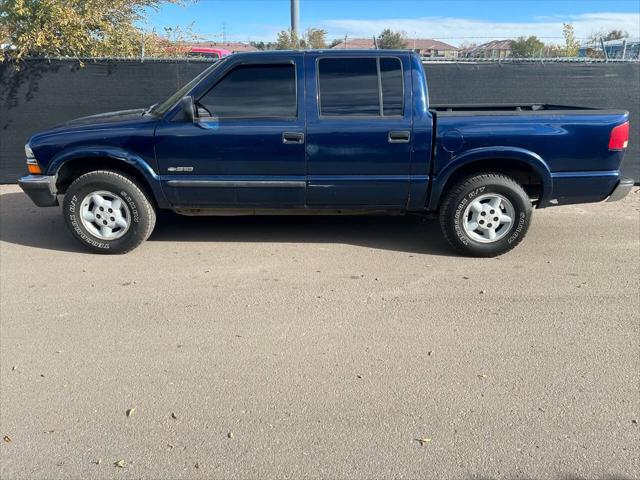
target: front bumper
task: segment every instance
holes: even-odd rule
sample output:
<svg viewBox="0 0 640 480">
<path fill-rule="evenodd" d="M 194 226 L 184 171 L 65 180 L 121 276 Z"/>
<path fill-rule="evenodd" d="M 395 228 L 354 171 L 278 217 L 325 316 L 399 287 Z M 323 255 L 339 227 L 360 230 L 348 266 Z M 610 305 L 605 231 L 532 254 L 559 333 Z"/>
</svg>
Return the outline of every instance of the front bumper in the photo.
<svg viewBox="0 0 640 480">
<path fill-rule="evenodd" d="M 620 200 L 626 196 L 630 191 L 634 185 L 634 179 L 627 177 L 621 177 L 619 181 L 616 186 L 607 199 L 608 202 L 616 201 Z"/>
<path fill-rule="evenodd" d="M 33 175 L 29 175 L 19 179 L 18 184 L 36 205 L 40 207 L 55 206 L 59 205 L 56 194 L 57 192 L 56 187 L 55 176 Z"/>
</svg>

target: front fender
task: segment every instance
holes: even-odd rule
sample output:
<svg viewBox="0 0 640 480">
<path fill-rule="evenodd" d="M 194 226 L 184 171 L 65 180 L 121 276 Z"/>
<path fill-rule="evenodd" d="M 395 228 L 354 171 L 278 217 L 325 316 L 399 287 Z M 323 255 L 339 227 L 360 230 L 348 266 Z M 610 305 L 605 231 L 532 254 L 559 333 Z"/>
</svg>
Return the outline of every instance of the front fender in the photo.
<svg viewBox="0 0 640 480">
<path fill-rule="evenodd" d="M 430 194 L 428 208 L 430 210 L 434 210 L 438 207 L 443 190 L 450 177 L 458 170 L 463 167 L 472 163 L 499 159 L 519 161 L 525 163 L 529 166 L 540 176 L 542 184 L 542 191 L 538 204 L 538 208 L 543 208 L 551 198 L 552 192 L 552 177 L 550 169 L 544 160 L 536 153 L 522 148 L 514 147 L 497 147 L 485 147 L 468 150 L 452 158 L 440 172 L 434 177 Z"/>
<path fill-rule="evenodd" d="M 47 175 L 57 175 L 60 169 L 64 165 L 70 161 L 82 158 L 90 162 L 92 158 L 99 159 L 108 159 L 117 161 L 134 168 L 145 178 L 155 197 L 155 199 L 161 207 L 165 206 L 166 201 L 159 182 L 159 177 L 150 165 L 141 157 L 131 152 L 121 148 L 109 146 L 87 146 L 75 147 L 63 150 L 53 157 L 47 168 Z"/>
<path fill-rule="evenodd" d="M 106 146 L 82 146 L 63 150 L 53 157 L 47 169 L 48 175 L 54 175 L 60 168 L 66 162 L 80 158 L 107 158 L 123 162 L 139 170 L 147 179 L 158 181 L 158 176 L 148 163 L 139 156 L 121 148 Z"/>
</svg>

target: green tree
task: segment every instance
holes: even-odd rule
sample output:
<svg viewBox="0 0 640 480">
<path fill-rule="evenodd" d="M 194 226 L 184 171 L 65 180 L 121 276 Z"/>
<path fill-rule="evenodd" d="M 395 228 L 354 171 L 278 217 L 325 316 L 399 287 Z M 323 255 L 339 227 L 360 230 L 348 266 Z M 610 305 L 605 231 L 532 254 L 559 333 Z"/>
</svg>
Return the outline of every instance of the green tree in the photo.
<svg viewBox="0 0 640 480">
<path fill-rule="evenodd" d="M 305 31 L 304 35 L 300 38 L 291 30 L 284 30 L 278 33 L 274 48 L 280 50 L 301 49 L 310 48 L 317 49 L 326 48 L 326 36 L 327 32 L 325 30 L 314 28 L 310 28 Z"/>
<path fill-rule="evenodd" d="M 576 39 L 573 26 L 572 24 L 563 24 L 563 33 L 565 44 L 562 49 L 559 50 L 559 55 L 567 57 L 574 57 L 578 54 L 580 45 L 578 40 Z"/>
<path fill-rule="evenodd" d="M 395 32 L 389 29 L 385 29 L 377 38 L 378 47 L 382 49 L 405 49 L 407 45 L 406 44 L 406 38 L 404 32 Z"/>
<path fill-rule="evenodd" d="M 275 49 L 280 50 L 289 50 L 298 49 L 301 47 L 301 43 L 296 33 L 290 29 L 288 30 L 283 30 L 278 33 L 275 44 Z"/>
<path fill-rule="evenodd" d="M 67 56 L 72 57 L 109 56 L 132 56 L 139 55 L 144 34 L 136 25 L 150 8 L 156 8 L 165 3 L 180 3 L 180 0 L 0 0 L 0 31 L 6 32 L 9 42 L 17 48 L 11 53 L 17 60 L 29 55 L 42 56 Z"/>
<path fill-rule="evenodd" d="M 305 42 L 307 48 L 316 49 L 321 49 L 326 48 L 326 37 L 327 33 L 324 29 L 310 28 L 305 31 Z"/>
<path fill-rule="evenodd" d="M 511 50 L 513 56 L 519 58 L 528 58 L 537 57 L 541 55 L 545 48 L 544 43 L 535 36 L 526 37 L 518 37 L 512 44 Z"/>
</svg>

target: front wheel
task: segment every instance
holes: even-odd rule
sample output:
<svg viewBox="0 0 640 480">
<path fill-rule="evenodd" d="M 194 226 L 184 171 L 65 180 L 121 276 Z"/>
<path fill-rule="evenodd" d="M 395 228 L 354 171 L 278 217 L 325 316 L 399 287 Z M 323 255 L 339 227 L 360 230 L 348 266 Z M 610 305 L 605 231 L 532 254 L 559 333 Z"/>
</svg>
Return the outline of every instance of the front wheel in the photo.
<svg viewBox="0 0 640 480">
<path fill-rule="evenodd" d="M 500 174 L 486 173 L 468 177 L 452 187 L 446 195 L 440 210 L 440 224 L 445 237 L 455 249 L 466 255 L 480 257 L 493 257 L 509 251 L 522 241 L 529 227 L 532 216 L 532 206 L 529 197 L 520 185 L 512 179 Z"/>
<path fill-rule="evenodd" d="M 75 237 L 86 247 L 95 253 L 112 254 L 125 253 L 133 249 L 148 238 L 155 226 L 156 216 L 153 206 L 142 188 L 133 179 L 118 172 L 110 171 L 93 171 L 79 177 L 68 187 L 63 204 L 63 212 L 67 225 Z"/>
</svg>

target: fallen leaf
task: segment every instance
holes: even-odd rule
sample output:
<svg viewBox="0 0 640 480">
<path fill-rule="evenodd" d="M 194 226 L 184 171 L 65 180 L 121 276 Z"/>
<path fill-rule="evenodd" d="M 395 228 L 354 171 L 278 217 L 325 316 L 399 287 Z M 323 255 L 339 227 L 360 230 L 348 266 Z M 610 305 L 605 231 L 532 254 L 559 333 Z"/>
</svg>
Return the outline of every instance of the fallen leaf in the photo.
<svg viewBox="0 0 640 480">
<path fill-rule="evenodd" d="M 115 462 L 114 461 L 114 465 L 119 468 L 124 468 L 125 466 L 125 461 L 123 460 L 119 460 Z"/>
<path fill-rule="evenodd" d="M 12 441 L 10 437 L 6 435 L 3 438 L 4 442 L 9 443 Z"/>
<path fill-rule="evenodd" d="M 362 379 L 363 378 L 361 374 L 357 374 L 357 378 L 360 379 Z"/>
<path fill-rule="evenodd" d="M 136 407 L 132 407 L 126 411 L 126 416 L 129 417 L 130 417 L 135 413 Z"/>
<path fill-rule="evenodd" d="M 427 443 L 431 442 L 433 440 L 430 438 L 422 438 L 418 439 L 415 439 L 416 441 L 420 443 L 421 446 L 423 446 Z"/>
<path fill-rule="evenodd" d="M 171 414 L 171 418 L 173 419 L 177 419 L 177 417 L 175 413 L 173 411 Z"/>
</svg>

